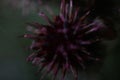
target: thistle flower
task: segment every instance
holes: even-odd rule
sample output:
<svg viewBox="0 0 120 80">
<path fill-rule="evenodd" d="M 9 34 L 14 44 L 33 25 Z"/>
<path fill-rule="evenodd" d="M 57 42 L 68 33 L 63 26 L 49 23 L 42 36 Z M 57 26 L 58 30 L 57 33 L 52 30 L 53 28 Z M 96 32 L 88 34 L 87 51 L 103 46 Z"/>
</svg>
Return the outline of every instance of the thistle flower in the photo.
<svg viewBox="0 0 120 80">
<path fill-rule="evenodd" d="M 50 72 L 53 72 L 54 76 L 53 80 L 55 79 L 59 71 L 62 71 L 62 75 L 61 80 L 64 80 L 65 76 L 67 71 L 72 71 L 72 72 L 74 76 L 74 80 L 77 80 L 78 78 L 78 69 L 86 69 L 89 62 L 89 64 L 91 64 L 100 60 L 99 58 L 93 50 L 96 49 L 92 46 L 100 42 L 108 36 L 105 34 L 103 34 L 107 31 L 108 27 L 105 26 L 102 22 L 102 21 L 96 18 L 95 20 L 89 21 L 89 19 L 88 17 L 90 13 L 90 9 L 89 11 L 85 12 L 85 14 L 81 16 L 79 16 L 79 8 L 73 8 L 73 4 L 72 0 L 68 3 L 66 0 L 62 0 L 61 4 L 60 11 L 59 15 L 55 16 L 54 16 L 53 20 L 50 20 L 47 15 L 45 15 L 42 11 L 39 15 L 43 17 L 48 23 L 48 25 L 45 25 L 37 23 L 29 23 L 30 26 L 33 26 L 33 29 L 32 27 L 28 27 L 28 30 L 33 32 L 33 34 L 25 34 L 24 37 L 32 39 L 32 44 L 30 47 L 31 50 L 33 50 L 33 52 L 27 59 L 27 61 L 29 61 L 39 66 L 40 65 L 41 66 L 38 71 L 40 71 L 46 68 L 46 72 L 41 76 L 41 80 L 43 79 L 45 75 L 46 75 Z"/>
</svg>

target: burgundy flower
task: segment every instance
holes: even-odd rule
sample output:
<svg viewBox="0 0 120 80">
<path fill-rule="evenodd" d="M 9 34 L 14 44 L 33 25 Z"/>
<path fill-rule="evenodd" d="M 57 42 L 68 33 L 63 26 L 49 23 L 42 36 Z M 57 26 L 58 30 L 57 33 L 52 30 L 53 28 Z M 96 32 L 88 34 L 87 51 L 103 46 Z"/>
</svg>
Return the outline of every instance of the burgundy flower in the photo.
<svg viewBox="0 0 120 80">
<path fill-rule="evenodd" d="M 64 78 L 66 74 L 66 72 L 71 71 L 73 73 L 75 80 L 77 80 L 78 76 L 78 69 L 83 69 L 87 68 L 88 63 L 91 64 L 100 60 L 99 58 L 93 50 L 95 49 L 93 46 L 100 42 L 105 38 L 104 35 L 108 28 L 104 25 L 100 19 L 96 18 L 95 20 L 89 21 L 89 18 L 88 18 L 90 11 L 85 12 L 85 14 L 81 16 L 79 16 L 79 8 L 73 8 L 73 5 L 72 0 L 68 3 L 64 0 L 62 0 L 60 10 L 60 14 L 56 16 L 54 16 L 53 20 L 50 20 L 42 11 L 40 14 L 48 23 L 48 25 L 45 25 L 37 23 L 29 23 L 30 26 L 33 26 L 33 29 L 32 27 L 28 27 L 28 30 L 33 32 L 33 34 L 25 34 L 24 37 L 32 39 L 32 44 L 30 47 L 33 51 L 33 53 L 26 59 L 36 65 L 40 66 L 40 69 L 37 71 L 40 71 L 46 68 L 46 72 L 41 76 L 41 79 L 50 72 L 53 72 L 54 76 L 53 80 L 54 79 L 55 79 L 59 71 L 62 71 L 62 80 L 64 80 Z"/>
</svg>

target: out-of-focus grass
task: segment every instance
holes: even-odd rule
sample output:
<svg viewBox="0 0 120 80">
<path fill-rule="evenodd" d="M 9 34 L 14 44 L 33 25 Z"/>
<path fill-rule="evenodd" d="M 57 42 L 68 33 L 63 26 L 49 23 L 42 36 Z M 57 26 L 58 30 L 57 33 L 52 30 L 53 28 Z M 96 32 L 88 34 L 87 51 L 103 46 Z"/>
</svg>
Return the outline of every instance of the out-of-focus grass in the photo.
<svg viewBox="0 0 120 80">
<path fill-rule="evenodd" d="M 31 17 L 27 16 L 22 16 L 20 8 L 19 10 L 12 9 L 10 6 L 5 5 L 1 3 L 2 5 L 0 9 L 0 37 L 1 35 L 0 40 L 0 80 L 33 80 L 37 78 L 34 75 L 35 72 L 34 67 L 33 67 L 29 65 L 28 64 L 25 60 L 28 54 L 27 50 L 25 48 L 29 45 L 27 44 L 31 41 L 23 40 L 24 39 L 17 37 L 25 33 L 26 32 L 25 27 L 26 27 L 25 23 L 31 21 L 40 21 L 39 17 L 34 13 L 30 14 Z"/>
</svg>

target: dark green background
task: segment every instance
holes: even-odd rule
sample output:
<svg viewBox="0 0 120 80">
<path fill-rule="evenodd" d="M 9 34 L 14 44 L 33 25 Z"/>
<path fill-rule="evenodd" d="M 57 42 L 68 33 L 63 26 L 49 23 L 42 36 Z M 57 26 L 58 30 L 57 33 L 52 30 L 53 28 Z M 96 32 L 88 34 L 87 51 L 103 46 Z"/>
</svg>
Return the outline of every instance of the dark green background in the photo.
<svg viewBox="0 0 120 80">
<path fill-rule="evenodd" d="M 30 52 L 25 48 L 28 46 L 29 46 L 31 41 L 26 39 L 19 38 L 19 36 L 25 33 L 26 31 L 26 27 L 25 23 L 28 22 L 37 21 L 43 23 L 45 22 L 37 15 L 37 11 L 31 11 L 29 14 L 25 15 L 22 14 L 22 10 L 20 8 L 16 8 L 12 7 L 8 4 L 4 4 L 2 0 L 0 0 L 0 80 L 39 80 L 39 77 L 34 75 L 35 71 L 36 73 L 37 68 L 32 65 L 31 64 L 26 62 L 26 58 L 29 54 Z M 116 20 L 116 17 L 114 21 L 115 23 L 115 27 L 117 30 L 118 35 L 116 39 L 111 41 L 104 41 L 105 45 L 107 45 L 106 54 L 107 55 L 104 61 L 104 63 L 100 71 L 94 74 L 88 74 L 84 73 L 84 72 L 79 75 L 80 79 L 78 80 L 120 80 L 120 59 L 120 37 L 119 33 L 120 29 L 119 26 L 120 26 L 118 17 Z M 51 6 L 55 12 L 56 14 L 58 11 L 58 5 L 56 9 L 56 5 L 56 4 Z M 50 80 L 52 79 L 46 78 L 46 80 Z M 69 76 L 67 80 L 70 80 Z M 120 13 L 119 11 L 118 15 Z M 6 1 L 8 0 L 3 0 Z M 51 5 L 50 3 L 49 5 Z"/>
</svg>

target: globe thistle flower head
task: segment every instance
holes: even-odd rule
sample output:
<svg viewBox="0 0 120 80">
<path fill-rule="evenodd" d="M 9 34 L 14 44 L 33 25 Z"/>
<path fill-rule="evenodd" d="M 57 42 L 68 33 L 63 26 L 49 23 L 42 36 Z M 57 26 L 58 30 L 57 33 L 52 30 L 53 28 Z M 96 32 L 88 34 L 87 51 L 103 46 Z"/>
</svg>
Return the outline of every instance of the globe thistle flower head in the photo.
<svg viewBox="0 0 120 80">
<path fill-rule="evenodd" d="M 64 80 L 65 76 L 68 71 L 70 71 L 72 72 L 74 76 L 74 80 L 77 80 L 78 78 L 78 69 L 86 69 L 89 62 L 91 64 L 100 60 L 98 55 L 97 57 L 92 49 L 93 50 L 96 48 L 92 47 L 94 45 L 101 42 L 104 38 L 103 34 L 107 28 L 100 20 L 96 18 L 95 20 L 89 21 L 88 17 L 90 13 L 90 11 L 86 11 L 83 15 L 79 17 L 79 8 L 73 8 L 73 2 L 74 1 L 70 0 L 70 2 L 66 2 L 66 0 L 62 0 L 61 4 L 60 11 L 59 15 L 55 16 L 54 16 L 53 20 L 50 20 L 47 15 L 45 15 L 42 11 L 39 15 L 45 19 L 48 23 L 48 25 L 45 25 L 37 23 L 29 23 L 29 25 L 34 27 L 35 28 L 29 27 L 28 26 L 28 30 L 33 32 L 33 34 L 25 34 L 24 37 L 32 39 L 32 43 L 30 47 L 31 50 L 33 50 L 33 52 L 27 59 L 27 61 L 29 61 L 36 65 L 40 66 L 39 70 L 37 71 L 39 72 L 45 68 L 46 70 L 46 72 L 41 76 L 41 80 L 45 77 L 44 76 L 51 72 L 53 72 L 54 76 L 53 80 L 55 79 L 59 71 L 63 72 L 62 73 L 62 75 L 61 80 Z"/>
</svg>

